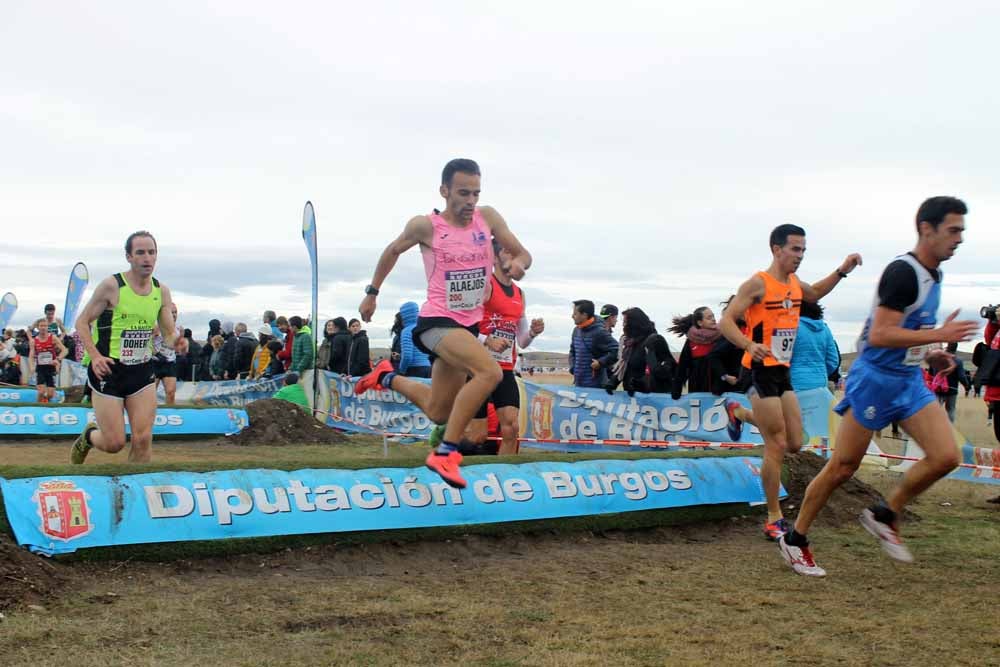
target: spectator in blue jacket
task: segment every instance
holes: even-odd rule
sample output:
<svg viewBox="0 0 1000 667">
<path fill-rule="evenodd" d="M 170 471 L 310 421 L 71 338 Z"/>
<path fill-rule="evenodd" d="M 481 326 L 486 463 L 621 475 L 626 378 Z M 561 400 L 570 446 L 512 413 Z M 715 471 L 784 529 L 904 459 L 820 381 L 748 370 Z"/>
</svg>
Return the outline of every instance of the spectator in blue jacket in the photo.
<svg viewBox="0 0 1000 667">
<path fill-rule="evenodd" d="M 431 362 L 428 356 L 422 352 L 414 345 L 412 333 L 417 323 L 419 308 L 418 304 L 411 301 L 403 304 L 400 308 L 400 313 L 402 320 L 403 328 L 400 334 L 400 357 L 398 370 L 403 376 L 427 378 L 431 377 Z"/>
<path fill-rule="evenodd" d="M 827 386 L 830 376 L 838 371 L 841 359 L 839 349 L 829 328 L 823 320 L 823 309 L 821 305 L 802 301 L 799 324 L 794 346 L 791 367 L 791 381 L 795 391 L 800 392 Z"/>
<path fill-rule="evenodd" d="M 576 326 L 573 330 L 569 355 L 569 363 L 574 376 L 574 386 L 600 388 L 608 383 L 608 373 L 618 359 L 618 343 L 601 321 L 594 319 L 594 303 L 589 300 L 579 300 L 574 302 L 572 318 Z"/>
</svg>

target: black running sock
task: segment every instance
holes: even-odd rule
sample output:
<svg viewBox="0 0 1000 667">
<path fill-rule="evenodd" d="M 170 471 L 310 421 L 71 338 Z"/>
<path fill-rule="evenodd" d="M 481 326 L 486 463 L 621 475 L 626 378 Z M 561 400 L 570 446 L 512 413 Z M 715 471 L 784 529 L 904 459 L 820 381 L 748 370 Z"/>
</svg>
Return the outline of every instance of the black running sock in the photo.
<svg viewBox="0 0 1000 667">
<path fill-rule="evenodd" d="M 897 514 L 884 503 L 877 503 L 870 508 L 876 520 L 887 525 L 891 526 L 895 525 L 897 518 Z"/>
<path fill-rule="evenodd" d="M 91 434 L 97 429 L 91 429 L 87 428 L 84 433 L 84 444 L 92 447 L 93 443 L 91 439 Z"/>
<path fill-rule="evenodd" d="M 798 533 L 794 528 L 787 533 L 786 533 L 784 537 L 786 544 L 800 548 L 809 546 L 809 542 L 806 535 Z"/>
</svg>

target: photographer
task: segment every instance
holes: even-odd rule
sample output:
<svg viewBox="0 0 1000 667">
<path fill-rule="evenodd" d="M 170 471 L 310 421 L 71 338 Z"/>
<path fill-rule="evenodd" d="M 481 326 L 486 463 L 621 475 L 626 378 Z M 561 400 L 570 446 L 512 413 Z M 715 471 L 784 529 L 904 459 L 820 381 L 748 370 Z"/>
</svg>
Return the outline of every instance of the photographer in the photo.
<svg viewBox="0 0 1000 667">
<path fill-rule="evenodd" d="M 1000 306 L 989 305 L 981 309 L 980 313 L 982 317 L 988 320 L 984 336 L 985 341 L 982 347 L 978 346 L 974 355 L 974 362 L 977 366 L 976 376 L 979 382 L 986 387 L 984 398 L 992 415 L 996 412 L 997 406 L 1000 401 L 1000 324 L 997 319 L 1000 314 Z M 1000 419 L 993 419 L 994 436 L 1000 441 Z"/>
</svg>

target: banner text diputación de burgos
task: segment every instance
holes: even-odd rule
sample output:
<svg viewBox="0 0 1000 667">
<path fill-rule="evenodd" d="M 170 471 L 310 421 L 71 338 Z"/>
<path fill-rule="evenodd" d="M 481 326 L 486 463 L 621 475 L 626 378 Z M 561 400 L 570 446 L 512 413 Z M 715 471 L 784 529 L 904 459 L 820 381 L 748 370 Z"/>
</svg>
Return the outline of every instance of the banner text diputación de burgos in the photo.
<svg viewBox="0 0 1000 667">
<path fill-rule="evenodd" d="M 327 484 L 310 487 L 295 478 L 289 481 L 288 486 L 240 488 L 209 488 L 205 482 L 195 482 L 190 487 L 173 484 L 143 486 L 149 517 L 155 519 L 171 519 L 187 517 L 195 512 L 202 517 L 214 517 L 219 525 L 231 525 L 235 517 L 257 512 L 268 515 L 296 512 L 326 512 L 351 509 L 374 510 L 389 508 L 463 505 L 465 498 L 463 491 L 452 488 L 442 482 L 422 483 L 413 475 L 407 475 L 399 485 L 388 476 L 380 475 L 377 483 L 358 483 L 348 486 Z M 537 491 L 528 480 L 519 477 L 501 478 L 495 473 L 489 473 L 472 483 L 465 491 L 473 496 L 475 502 L 486 504 L 532 501 L 540 491 L 552 500 L 620 494 L 628 500 L 643 500 L 651 493 L 691 490 L 693 484 L 687 473 L 681 470 L 671 469 L 666 471 L 650 470 L 641 472 L 572 474 L 560 471 L 539 472 L 543 488 Z"/>
</svg>

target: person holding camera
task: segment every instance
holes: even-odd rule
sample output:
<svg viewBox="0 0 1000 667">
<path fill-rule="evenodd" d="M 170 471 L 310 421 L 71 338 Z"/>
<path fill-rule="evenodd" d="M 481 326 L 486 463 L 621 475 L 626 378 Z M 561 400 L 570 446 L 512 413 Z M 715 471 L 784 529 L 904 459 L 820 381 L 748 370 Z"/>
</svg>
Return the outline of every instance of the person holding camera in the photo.
<svg viewBox="0 0 1000 667">
<path fill-rule="evenodd" d="M 1000 402 L 1000 323 L 997 318 L 1000 314 L 1000 306 L 989 305 L 982 308 L 979 315 L 988 320 L 984 334 L 984 341 L 974 354 L 974 362 L 977 366 L 976 378 L 985 387 L 984 400 L 987 404 L 990 418 L 995 416 L 997 407 Z M 992 423 L 995 437 L 1000 443 L 1000 419 L 993 418 Z"/>
</svg>

